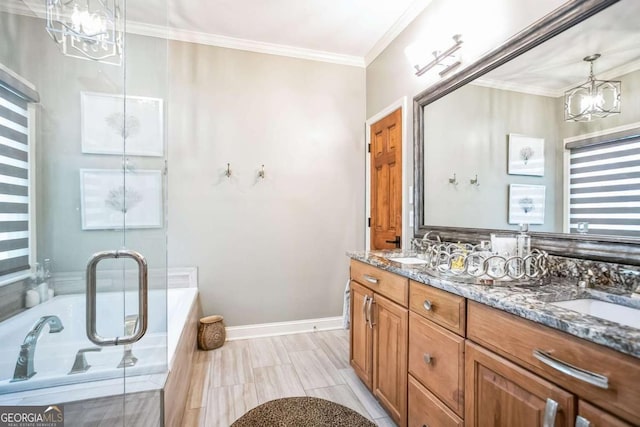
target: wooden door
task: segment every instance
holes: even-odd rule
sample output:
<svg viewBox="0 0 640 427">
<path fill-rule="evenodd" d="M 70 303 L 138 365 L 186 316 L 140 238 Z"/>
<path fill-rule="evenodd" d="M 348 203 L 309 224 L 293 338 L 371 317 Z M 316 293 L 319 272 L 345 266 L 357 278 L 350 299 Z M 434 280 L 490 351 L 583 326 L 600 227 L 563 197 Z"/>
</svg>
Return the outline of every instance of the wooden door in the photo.
<svg viewBox="0 0 640 427">
<path fill-rule="evenodd" d="M 370 245 L 372 250 L 397 248 L 401 248 L 402 221 L 402 110 L 399 109 L 372 125 L 370 129 L 371 191 L 371 202 Z"/>
<path fill-rule="evenodd" d="M 466 359 L 465 374 L 465 425 L 469 427 L 540 427 L 544 425 L 545 408 L 549 398 L 558 403 L 558 407 L 554 426 L 559 427 L 572 427 L 575 419 L 574 395 L 569 393 L 536 375 L 479 346 L 467 341 L 465 348 Z"/>
<path fill-rule="evenodd" d="M 402 427 L 407 425 L 407 382 L 408 338 L 408 310 L 380 295 L 374 293 L 374 305 L 372 322 L 374 323 L 373 344 L 373 393 L 386 408 L 397 424 Z"/>
<path fill-rule="evenodd" d="M 580 400 L 579 403 L 578 416 L 582 418 L 582 424 L 576 422 L 576 427 L 586 426 L 591 427 L 631 427 L 631 425 L 604 411 L 594 406 L 587 402 Z"/>
<path fill-rule="evenodd" d="M 372 390 L 372 370 L 373 362 L 372 358 L 373 346 L 373 329 L 368 325 L 367 318 L 368 301 L 373 298 L 373 292 L 352 280 L 350 287 L 350 363 L 356 373 L 369 389 Z"/>
</svg>

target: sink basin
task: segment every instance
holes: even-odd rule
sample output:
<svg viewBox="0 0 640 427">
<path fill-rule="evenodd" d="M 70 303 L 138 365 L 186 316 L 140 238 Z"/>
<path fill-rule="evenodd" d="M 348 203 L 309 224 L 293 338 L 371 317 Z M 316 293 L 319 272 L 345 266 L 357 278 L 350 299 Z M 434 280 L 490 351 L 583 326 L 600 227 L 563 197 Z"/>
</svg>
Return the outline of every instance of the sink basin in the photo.
<svg viewBox="0 0 640 427">
<path fill-rule="evenodd" d="M 416 265 L 427 264 L 427 261 L 424 260 L 419 258 L 413 257 L 400 257 L 396 258 L 389 258 L 390 261 L 398 262 L 398 263 L 410 265 Z"/>
<path fill-rule="evenodd" d="M 640 329 L 640 310 L 616 304 L 594 299 L 578 299 L 572 300 L 549 303 L 552 305 L 564 308 L 610 321 L 619 323 L 628 326 Z"/>
</svg>

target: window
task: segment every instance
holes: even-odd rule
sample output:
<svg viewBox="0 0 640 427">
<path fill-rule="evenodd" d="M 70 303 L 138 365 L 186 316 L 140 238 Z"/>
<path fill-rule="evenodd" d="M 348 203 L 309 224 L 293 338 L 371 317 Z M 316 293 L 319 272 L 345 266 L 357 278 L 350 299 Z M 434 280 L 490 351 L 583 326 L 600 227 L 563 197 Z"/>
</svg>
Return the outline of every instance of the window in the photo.
<svg viewBox="0 0 640 427">
<path fill-rule="evenodd" d="M 31 174 L 29 137 L 30 114 L 29 103 L 36 100 L 25 93 L 24 88 L 37 97 L 37 93 L 13 74 L 0 65 L 0 284 L 25 274 L 30 268 L 30 261 L 32 246 L 32 208 L 30 183 L 32 179 Z"/>
<path fill-rule="evenodd" d="M 571 233 L 579 232 L 580 228 L 587 228 L 589 233 L 633 237 L 640 237 L 640 134 L 631 134 L 601 142 L 585 141 L 574 143 L 572 148 L 568 143 L 569 153 L 569 229 Z"/>
</svg>

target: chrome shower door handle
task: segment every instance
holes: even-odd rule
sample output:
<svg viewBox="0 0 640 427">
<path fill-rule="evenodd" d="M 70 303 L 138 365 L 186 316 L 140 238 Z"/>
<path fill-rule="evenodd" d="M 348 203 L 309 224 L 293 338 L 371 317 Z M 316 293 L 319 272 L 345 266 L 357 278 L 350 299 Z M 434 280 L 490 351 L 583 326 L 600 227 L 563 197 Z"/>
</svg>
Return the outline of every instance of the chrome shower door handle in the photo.
<svg viewBox="0 0 640 427">
<path fill-rule="evenodd" d="M 142 338 L 146 332 L 148 323 L 148 268 L 146 260 L 140 253 L 132 250 L 118 250 L 114 251 L 106 251 L 95 253 L 87 264 L 86 275 L 86 333 L 89 340 L 99 346 L 110 346 L 132 344 L 136 342 Z M 131 335 L 127 335 L 122 337 L 103 337 L 97 334 L 96 319 L 96 300 L 97 294 L 96 271 L 98 263 L 105 259 L 118 259 L 121 258 L 130 258 L 136 261 L 138 265 L 138 310 L 139 320 L 138 325 Z"/>
</svg>

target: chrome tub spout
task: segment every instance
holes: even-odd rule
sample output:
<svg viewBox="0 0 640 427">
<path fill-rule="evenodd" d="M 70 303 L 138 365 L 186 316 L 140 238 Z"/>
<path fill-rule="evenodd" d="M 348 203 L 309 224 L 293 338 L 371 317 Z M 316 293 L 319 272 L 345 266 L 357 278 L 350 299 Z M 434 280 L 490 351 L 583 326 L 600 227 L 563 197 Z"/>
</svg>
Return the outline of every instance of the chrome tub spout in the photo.
<svg viewBox="0 0 640 427">
<path fill-rule="evenodd" d="M 46 325 L 49 325 L 49 333 L 60 333 L 64 328 L 59 318 L 54 315 L 41 317 L 27 334 L 21 347 L 20 353 L 16 364 L 13 378 L 11 382 L 23 381 L 28 379 L 35 375 L 34 366 L 34 359 L 36 346 L 38 339 L 42 333 Z"/>
</svg>

